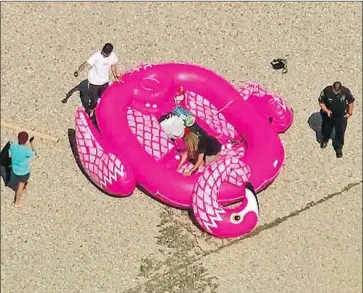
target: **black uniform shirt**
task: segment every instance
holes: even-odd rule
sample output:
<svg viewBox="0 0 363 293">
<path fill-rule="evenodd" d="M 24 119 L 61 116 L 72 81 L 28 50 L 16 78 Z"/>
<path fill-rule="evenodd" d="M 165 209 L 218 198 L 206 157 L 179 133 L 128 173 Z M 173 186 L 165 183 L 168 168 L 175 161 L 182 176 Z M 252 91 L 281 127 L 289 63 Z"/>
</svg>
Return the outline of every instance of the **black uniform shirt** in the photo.
<svg viewBox="0 0 363 293">
<path fill-rule="evenodd" d="M 336 94 L 332 91 L 332 86 L 327 86 L 321 93 L 319 97 L 319 103 L 324 103 L 328 110 L 332 111 L 332 118 L 341 118 L 346 114 L 347 110 L 347 105 L 353 103 L 355 100 L 351 93 L 349 89 L 343 86 L 342 87 L 340 92 Z"/>
</svg>

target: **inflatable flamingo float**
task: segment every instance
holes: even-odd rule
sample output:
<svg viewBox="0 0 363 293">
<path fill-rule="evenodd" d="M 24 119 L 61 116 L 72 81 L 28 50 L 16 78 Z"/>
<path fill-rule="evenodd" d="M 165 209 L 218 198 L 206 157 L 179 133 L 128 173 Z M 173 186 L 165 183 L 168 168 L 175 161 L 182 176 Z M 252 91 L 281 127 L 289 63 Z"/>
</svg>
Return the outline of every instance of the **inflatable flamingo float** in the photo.
<svg viewBox="0 0 363 293">
<path fill-rule="evenodd" d="M 98 128 L 94 126 L 82 108 L 77 109 L 75 120 L 77 150 L 82 169 L 93 183 L 106 193 L 122 197 L 132 194 L 137 184 L 143 187 L 150 195 L 167 204 L 177 208 L 190 209 L 200 227 L 211 235 L 218 237 L 238 237 L 251 232 L 257 225 L 259 214 L 259 207 L 256 193 L 267 187 L 278 175 L 284 163 L 285 155 L 284 149 L 278 134 L 287 130 L 293 122 L 293 112 L 280 96 L 270 93 L 257 83 L 248 83 L 236 88 L 219 75 L 200 66 L 182 63 L 168 63 L 164 64 L 147 64 L 123 74 L 121 83 L 113 83 L 104 93 L 96 109 Z M 157 119 L 175 108 L 174 93 L 182 86 L 185 90 L 185 98 L 179 105 L 190 112 L 196 119 L 197 124 L 207 133 L 217 138 L 223 145 L 222 150 L 217 160 L 201 168 L 191 176 L 184 176 L 183 172 L 193 166 L 187 162 L 177 172 L 177 166 L 181 155 L 180 141 L 169 139 Z M 237 207 L 227 209 L 226 205 L 241 202 Z"/>
</svg>

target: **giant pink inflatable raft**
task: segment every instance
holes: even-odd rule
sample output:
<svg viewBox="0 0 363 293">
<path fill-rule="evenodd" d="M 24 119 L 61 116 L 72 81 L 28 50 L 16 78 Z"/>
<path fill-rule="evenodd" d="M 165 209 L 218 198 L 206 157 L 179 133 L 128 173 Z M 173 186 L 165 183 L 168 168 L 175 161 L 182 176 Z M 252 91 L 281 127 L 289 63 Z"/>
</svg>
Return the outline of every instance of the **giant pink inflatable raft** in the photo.
<svg viewBox="0 0 363 293">
<path fill-rule="evenodd" d="M 146 64 L 124 74 L 121 83 L 114 83 L 105 91 L 96 109 L 98 128 L 94 126 L 82 108 L 77 109 L 75 122 L 77 151 L 82 168 L 92 182 L 106 193 L 122 197 L 130 195 L 138 184 L 152 196 L 168 205 L 183 209 L 190 209 L 201 228 L 215 237 L 238 237 L 251 232 L 257 225 L 259 214 L 259 207 L 256 193 L 267 187 L 278 175 L 284 163 L 285 151 L 278 134 L 287 130 L 293 122 L 293 112 L 280 96 L 268 92 L 258 83 L 247 83 L 236 88 L 218 74 L 199 66 L 181 63 L 168 63 L 166 64 Z M 173 110 L 175 93 L 181 86 L 185 88 L 185 98 L 180 105 L 196 117 L 197 124 L 209 134 L 217 138 L 223 145 L 219 158 L 215 161 L 202 167 L 191 176 L 183 176 L 185 169 L 192 167 L 189 162 L 176 171 L 181 151 L 176 142 L 171 140 L 162 129 L 158 120 L 160 116 Z M 239 206 L 230 209 L 225 206 L 241 201 Z"/>
</svg>

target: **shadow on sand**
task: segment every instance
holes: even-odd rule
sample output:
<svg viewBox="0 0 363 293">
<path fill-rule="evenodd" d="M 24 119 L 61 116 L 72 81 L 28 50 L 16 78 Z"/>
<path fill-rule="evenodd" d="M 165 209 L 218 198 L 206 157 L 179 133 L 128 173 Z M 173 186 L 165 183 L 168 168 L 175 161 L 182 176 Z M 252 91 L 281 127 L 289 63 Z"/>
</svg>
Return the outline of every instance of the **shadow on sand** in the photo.
<svg viewBox="0 0 363 293">
<path fill-rule="evenodd" d="M 80 99 L 83 107 L 86 108 L 88 107 L 89 99 L 89 98 L 88 79 L 84 79 L 86 80 L 81 81 L 78 85 L 71 89 L 66 95 L 66 96 L 61 102 L 65 104 L 66 103 L 67 103 L 70 98 L 73 94 L 74 92 L 79 91 L 80 93 Z"/>
<path fill-rule="evenodd" d="M 320 112 L 315 112 L 317 113 L 313 113 L 309 118 L 307 122 L 308 123 L 310 128 L 316 133 L 316 138 L 317 142 L 321 143 L 322 141 L 322 128 L 321 130 L 322 122 L 322 118 Z M 335 136 L 335 130 L 334 128 L 331 135 L 331 139 L 334 140 Z"/>
</svg>

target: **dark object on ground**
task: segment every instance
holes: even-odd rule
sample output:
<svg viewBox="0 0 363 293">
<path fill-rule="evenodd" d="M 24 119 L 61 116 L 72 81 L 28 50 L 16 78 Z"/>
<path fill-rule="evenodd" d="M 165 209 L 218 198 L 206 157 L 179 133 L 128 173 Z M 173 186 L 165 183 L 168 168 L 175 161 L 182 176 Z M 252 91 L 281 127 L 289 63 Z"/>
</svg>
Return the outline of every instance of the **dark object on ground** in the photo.
<svg viewBox="0 0 363 293">
<path fill-rule="evenodd" d="M 286 59 L 276 58 L 278 59 L 273 59 L 270 64 L 272 65 L 273 69 L 277 70 L 282 69 L 282 74 L 286 74 L 288 72 L 287 65 L 287 61 Z"/>
<path fill-rule="evenodd" d="M 0 176 L 3 178 L 5 186 L 7 186 L 10 178 L 11 159 L 9 155 L 10 144 L 10 140 L 3 148 L 0 153 Z"/>
<path fill-rule="evenodd" d="M 313 113 L 309 118 L 307 122 L 312 130 L 316 133 L 316 138 L 317 142 L 321 144 L 323 142 L 322 135 L 322 118 L 320 112 L 315 112 L 317 113 Z M 331 136 L 332 141 L 335 137 L 335 130 L 334 128 L 331 135 Z"/>
<path fill-rule="evenodd" d="M 75 77 L 78 77 L 78 71 L 75 71 L 74 74 Z"/>
</svg>

